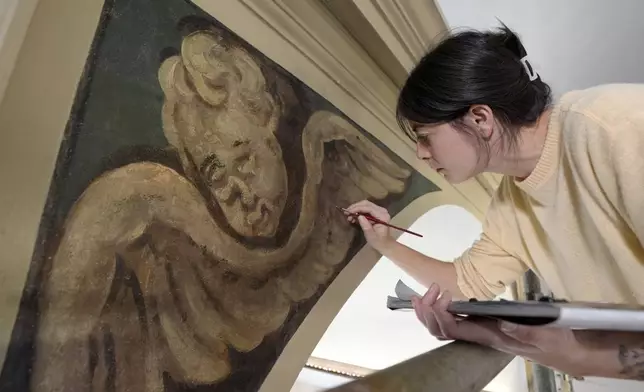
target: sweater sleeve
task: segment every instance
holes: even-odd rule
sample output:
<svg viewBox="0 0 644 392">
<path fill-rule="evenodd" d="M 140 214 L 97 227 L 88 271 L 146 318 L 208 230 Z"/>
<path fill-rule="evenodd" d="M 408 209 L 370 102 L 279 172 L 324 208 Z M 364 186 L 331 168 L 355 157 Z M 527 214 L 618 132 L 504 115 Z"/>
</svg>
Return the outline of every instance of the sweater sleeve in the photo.
<svg viewBox="0 0 644 392">
<path fill-rule="evenodd" d="M 507 286 L 516 281 L 528 268 L 522 261 L 505 250 L 500 244 L 502 222 L 492 206 L 485 220 L 482 236 L 467 250 L 458 258 L 454 260 L 457 276 L 457 283 L 461 291 L 466 297 L 483 300 L 492 299 L 503 293 Z M 512 230 L 506 227 L 505 229 Z"/>
</svg>

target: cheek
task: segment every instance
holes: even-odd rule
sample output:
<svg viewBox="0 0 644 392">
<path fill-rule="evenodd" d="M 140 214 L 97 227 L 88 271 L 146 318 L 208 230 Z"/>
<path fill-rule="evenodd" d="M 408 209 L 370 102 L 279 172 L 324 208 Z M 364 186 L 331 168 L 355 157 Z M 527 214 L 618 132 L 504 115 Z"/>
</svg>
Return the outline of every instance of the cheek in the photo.
<svg viewBox="0 0 644 392">
<path fill-rule="evenodd" d="M 272 156 L 264 155 L 257 157 L 255 175 L 252 177 L 252 181 L 256 187 L 256 193 L 261 193 L 263 197 L 270 198 L 280 197 L 285 190 L 286 176 L 285 168 L 283 164 Z"/>
<path fill-rule="evenodd" d="M 453 134 L 436 141 L 433 149 L 435 154 L 433 155 L 437 161 L 441 164 L 454 169 L 459 168 L 467 169 L 476 164 L 478 155 L 475 147 L 468 140 L 464 140 L 459 134 Z"/>
</svg>

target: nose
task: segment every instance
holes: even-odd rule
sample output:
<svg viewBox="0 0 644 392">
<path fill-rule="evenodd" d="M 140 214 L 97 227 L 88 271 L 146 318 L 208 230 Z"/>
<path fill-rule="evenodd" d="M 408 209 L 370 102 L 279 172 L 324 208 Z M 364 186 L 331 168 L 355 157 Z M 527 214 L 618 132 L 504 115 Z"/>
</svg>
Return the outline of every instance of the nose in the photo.
<svg viewBox="0 0 644 392">
<path fill-rule="evenodd" d="M 427 147 L 422 145 L 422 143 L 416 143 L 416 152 L 417 158 L 418 158 L 422 160 L 427 160 L 431 158 L 432 157 L 431 153 Z"/>
</svg>

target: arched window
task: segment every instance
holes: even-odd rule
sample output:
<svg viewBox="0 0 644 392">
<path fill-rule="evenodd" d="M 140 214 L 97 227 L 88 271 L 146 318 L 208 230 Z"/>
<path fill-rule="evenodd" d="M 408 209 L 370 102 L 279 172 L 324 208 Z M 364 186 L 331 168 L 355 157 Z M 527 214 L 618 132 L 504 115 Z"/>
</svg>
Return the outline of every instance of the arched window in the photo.
<svg viewBox="0 0 644 392">
<path fill-rule="evenodd" d="M 385 368 L 446 343 L 428 337 L 428 333 L 416 319 L 414 312 L 410 311 L 396 312 L 390 311 L 386 306 L 387 295 L 392 295 L 396 282 L 400 279 L 418 292 L 423 293 L 426 289 L 389 260 L 383 256 L 356 289 L 329 327 L 317 346 L 312 355 L 316 357 L 326 358 L 374 369 Z M 463 208 L 455 205 L 444 205 L 432 209 L 421 216 L 410 226 L 410 230 L 423 234 L 423 239 L 403 232 L 398 241 L 420 252 L 442 260 L 450 260 L 458 256 L 478 238 L 481 232 L 481 224 L 476 217 Z"/>
<path fill-rule="evenodd" d="M 313 357 L 328 359 L 352 365 L 376 370 L 388 367 L 448 343 L 439 341 L 433 338 L 417 319 L 413 311 L 390 311 L 386 306 L 387 295 L 392 295 L 396 282 L 400 279 L 418 292 L 423 294 L 426 289 L 389 260 L 383 256 L 357 288 L 335 318 L 312 353 Z M 423 239 L 403 232 L 398 241 L 420 252 L 441 260 L 449 261 L 457 257 L 478 239 L 482 230 L 481 222 L 473 215 L 462 207 L 453 205 L 442 205 L 427 212 L 421 216 L 410 226 L 410 230 L 423 234 Z M 485 389 L 489 391 L 524 391 L 526 387 L 525 374 L 522 360 L 515 360 Z"/>
</svg>

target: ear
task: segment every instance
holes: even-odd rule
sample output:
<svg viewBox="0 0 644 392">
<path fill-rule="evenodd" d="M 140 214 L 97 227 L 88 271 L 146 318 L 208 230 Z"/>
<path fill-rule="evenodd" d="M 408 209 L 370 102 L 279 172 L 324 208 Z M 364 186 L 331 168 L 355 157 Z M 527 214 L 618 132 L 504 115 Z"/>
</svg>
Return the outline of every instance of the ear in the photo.
<svg viewBox="0 0 644 392">
<path fill-rule="evenodd" d="M 485 140 L 490 140 L 493 134 L 495 121 L 494 118 L 494 114 L 491 108 L 487 105 L 483 105 L 477 104 L 470 107 L 465 117 L 466 123 L 474 129 L 479 132 L 481 137 Z"/>
</svg>

